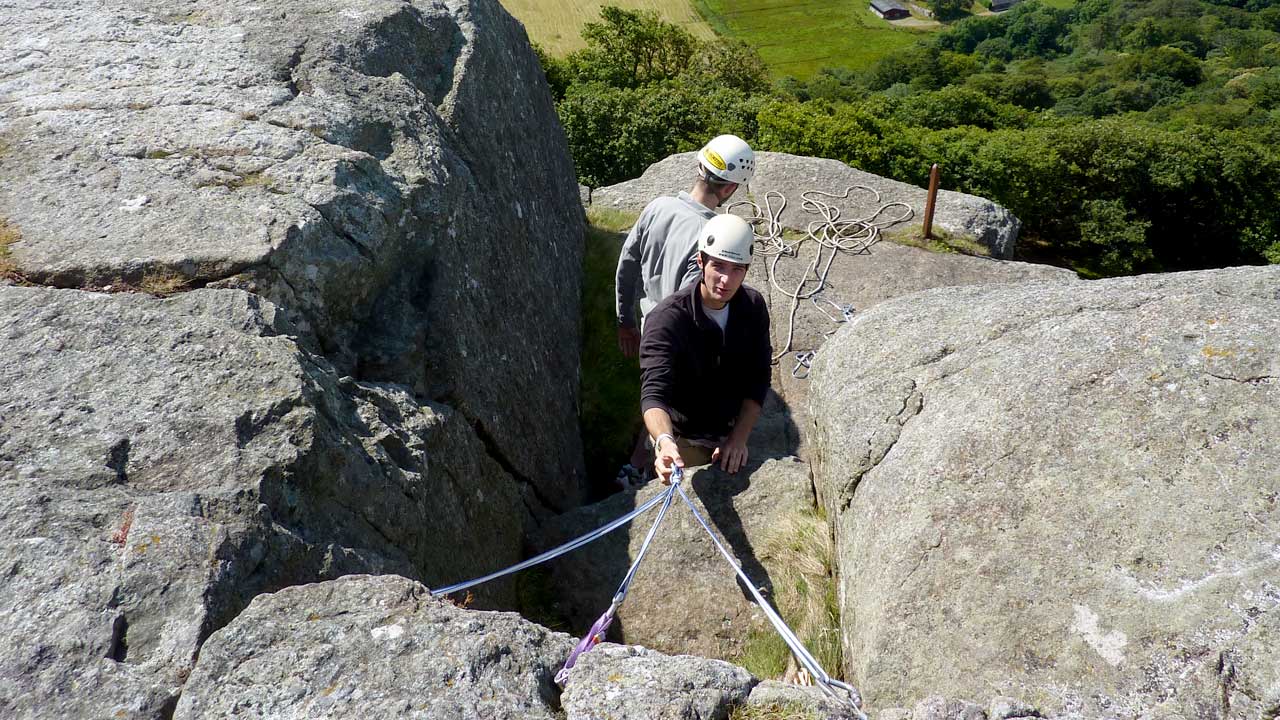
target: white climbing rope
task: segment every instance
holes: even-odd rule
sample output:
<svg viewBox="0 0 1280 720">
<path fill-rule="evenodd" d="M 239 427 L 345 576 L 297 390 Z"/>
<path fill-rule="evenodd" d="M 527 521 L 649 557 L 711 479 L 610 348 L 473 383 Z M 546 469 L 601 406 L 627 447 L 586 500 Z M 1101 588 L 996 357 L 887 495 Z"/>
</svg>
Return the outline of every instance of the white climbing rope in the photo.
<svg viewBox="0 0 1280 720">
<path fill-rule="evenodd" d="M 779 191 L 768 191 L 764 197 L 764 207 L 747 200 L 732 203 L 726 210 L 730 212 L 740 206 L 751 209 L 745 218 L 755 229 L 759 256 L 768 258 L 767 273 L 770 285 L 780 295 L 791 299 L 786 339 L 782 347 L 772 358 L 775 363 L 792 351 L 796 315 L 802 301 L 808 300 L 824 315 L 836 324 L 848 323 L 856 312 L 852 305 L 839 303 L 823 295 L 830 287 L 828 276 L 836 256 L 864 254 L 880 239 L 882 229 L 913 218 L 914 211 L 908 204 L 898 201 L 882 203 L 880 193 L 872 187 L 852 184 L 839 194 L 816 190 L 801 192 L 801 209 L 820 218 L 809 223 L 803 236 L 790 241 L 784 236 L 781 217 L 789 201 Z M 797 258 L 803 245 L 810 240 L 817 248 L 814 258 L 794 288 L 784 288 L 778 282 L 776 269 L 781 257 Z M 866 217 L 842 219 L 840 207 L 832 200 L 848 200 L 854 191 L 871 193 L 878 208 Z M 813 350 L 796 352 L 797 363 L 791 374 L 798 378 L 807 377 Z M 897 217 L 882 218 L 893 208 L 903 209 Z M 820 303 L 825 303 L 839 312 L 839 318 L 830 314 Z"/>
</svg>

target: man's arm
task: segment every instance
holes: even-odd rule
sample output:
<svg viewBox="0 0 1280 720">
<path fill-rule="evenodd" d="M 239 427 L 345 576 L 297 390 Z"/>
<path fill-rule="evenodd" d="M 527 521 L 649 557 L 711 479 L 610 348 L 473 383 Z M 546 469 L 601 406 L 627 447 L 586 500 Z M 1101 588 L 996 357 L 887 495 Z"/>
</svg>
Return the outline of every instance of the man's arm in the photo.
<svg viewBox="0 0 1280 720">
<path fill-rule="evenodd" d="M 663 408 L 653 407 L 644 411 L 643 416 L 645 426 L 651 437 L 655 439 L 655 469 L 664 484 L 670 484 L 670 477 L 674 467 L 684 468 L 684 462 L 680 454 L 673 435 L 673 427 L 669 414 Z"/>
<path fill-rule="evenodd" d="M 655 442 L 655 469 L 664 482 L 669 484 L 669 478 L 673 467 L 683 467 L 684 463 L 674 440 L 674 428 L 669 411 L 674 390 L 674 361 L 676 352 L 676 343 L 670 328 L 670 315 L 666 306 L 662 306 L 647 319 L 639 353 L 639 361 L 641 369 L 641 409 L 646 428 Z"/>
<path fill-rule="evenodd" d="M 637 354 L 640 341 L 640 332 L 636 325 L 636 294 L 641 268 L 641 253 L 645 232 L 643 226 L 648 225 L 644 214 L 630 230 L 621 250 L 615 276 L 615 310 L 618 323 L 618 335 L 619 347 L 625 357 L 633 357 Z"/>
</svg>

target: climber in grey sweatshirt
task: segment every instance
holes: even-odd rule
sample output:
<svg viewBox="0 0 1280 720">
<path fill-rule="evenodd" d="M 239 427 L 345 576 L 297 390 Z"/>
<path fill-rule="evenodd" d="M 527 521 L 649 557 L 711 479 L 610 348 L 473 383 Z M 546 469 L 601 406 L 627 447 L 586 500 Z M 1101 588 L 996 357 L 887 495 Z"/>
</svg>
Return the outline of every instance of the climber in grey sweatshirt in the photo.
<svg viewBox="0 0 1280 720">
<path fill-rule="evenodd" d="M 748 145 L 737 136 L 723 135 L 713 139 L 698 152 L 697 176 L 691 191 L 657 198 L 648 204 L 630 231 L 621 251 L 615 276 L 616 308 L 619 346 L 624 355 L 631 357 L 637 355 L 640 339 L 640 326 L 637 322 L 637 308 L 641 319 L 666 297 L 698 276 L 698 268 L 694 259 L 698 235 L 704 224 L 716 215 L 714 210 L 730 198 L 740 185 L 749 181 L 754 171 L 754 156 Z"/>
</svg>

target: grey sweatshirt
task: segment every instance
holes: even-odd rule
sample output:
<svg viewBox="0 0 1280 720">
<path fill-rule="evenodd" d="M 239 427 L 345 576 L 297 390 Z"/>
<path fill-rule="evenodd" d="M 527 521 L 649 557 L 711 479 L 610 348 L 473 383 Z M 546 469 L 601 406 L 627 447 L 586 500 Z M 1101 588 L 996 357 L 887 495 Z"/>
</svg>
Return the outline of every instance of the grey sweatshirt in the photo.
<svg viewBox="0 0 1280 720">
<path fill-rule="evenodd" d="M 675 197 L 665 196 L 657 198 L 648 204 L 630 231 L 621 251 L 616 272 L 616 310 L 618 322 L 627 327 L 635 327 L 637 296 L 641 315 L 647 314 L 664 298 L 698 276 L 698 269 L 694 258 L 698 234 L 708 220 L 715 216 L 715 212 L 693 199 L 689 193 L 681 192 Z"/>
</svg>

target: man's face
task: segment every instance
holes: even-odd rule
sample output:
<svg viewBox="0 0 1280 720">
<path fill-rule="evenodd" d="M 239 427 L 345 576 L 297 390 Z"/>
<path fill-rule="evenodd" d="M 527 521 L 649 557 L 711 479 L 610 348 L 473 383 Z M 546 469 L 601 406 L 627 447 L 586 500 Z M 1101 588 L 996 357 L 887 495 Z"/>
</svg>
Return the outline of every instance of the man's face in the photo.
<svg viewBox="0 0 1280 720">
<path fill-rule="evenodd" d="M 717 304 L 728 303 L 741 285 L 747 272 L 748 266 L 712 257 L 705 257 L 699 256 L 699 262 L 703 270 L 704 297 L 712 300 Z"/>
</svg>

